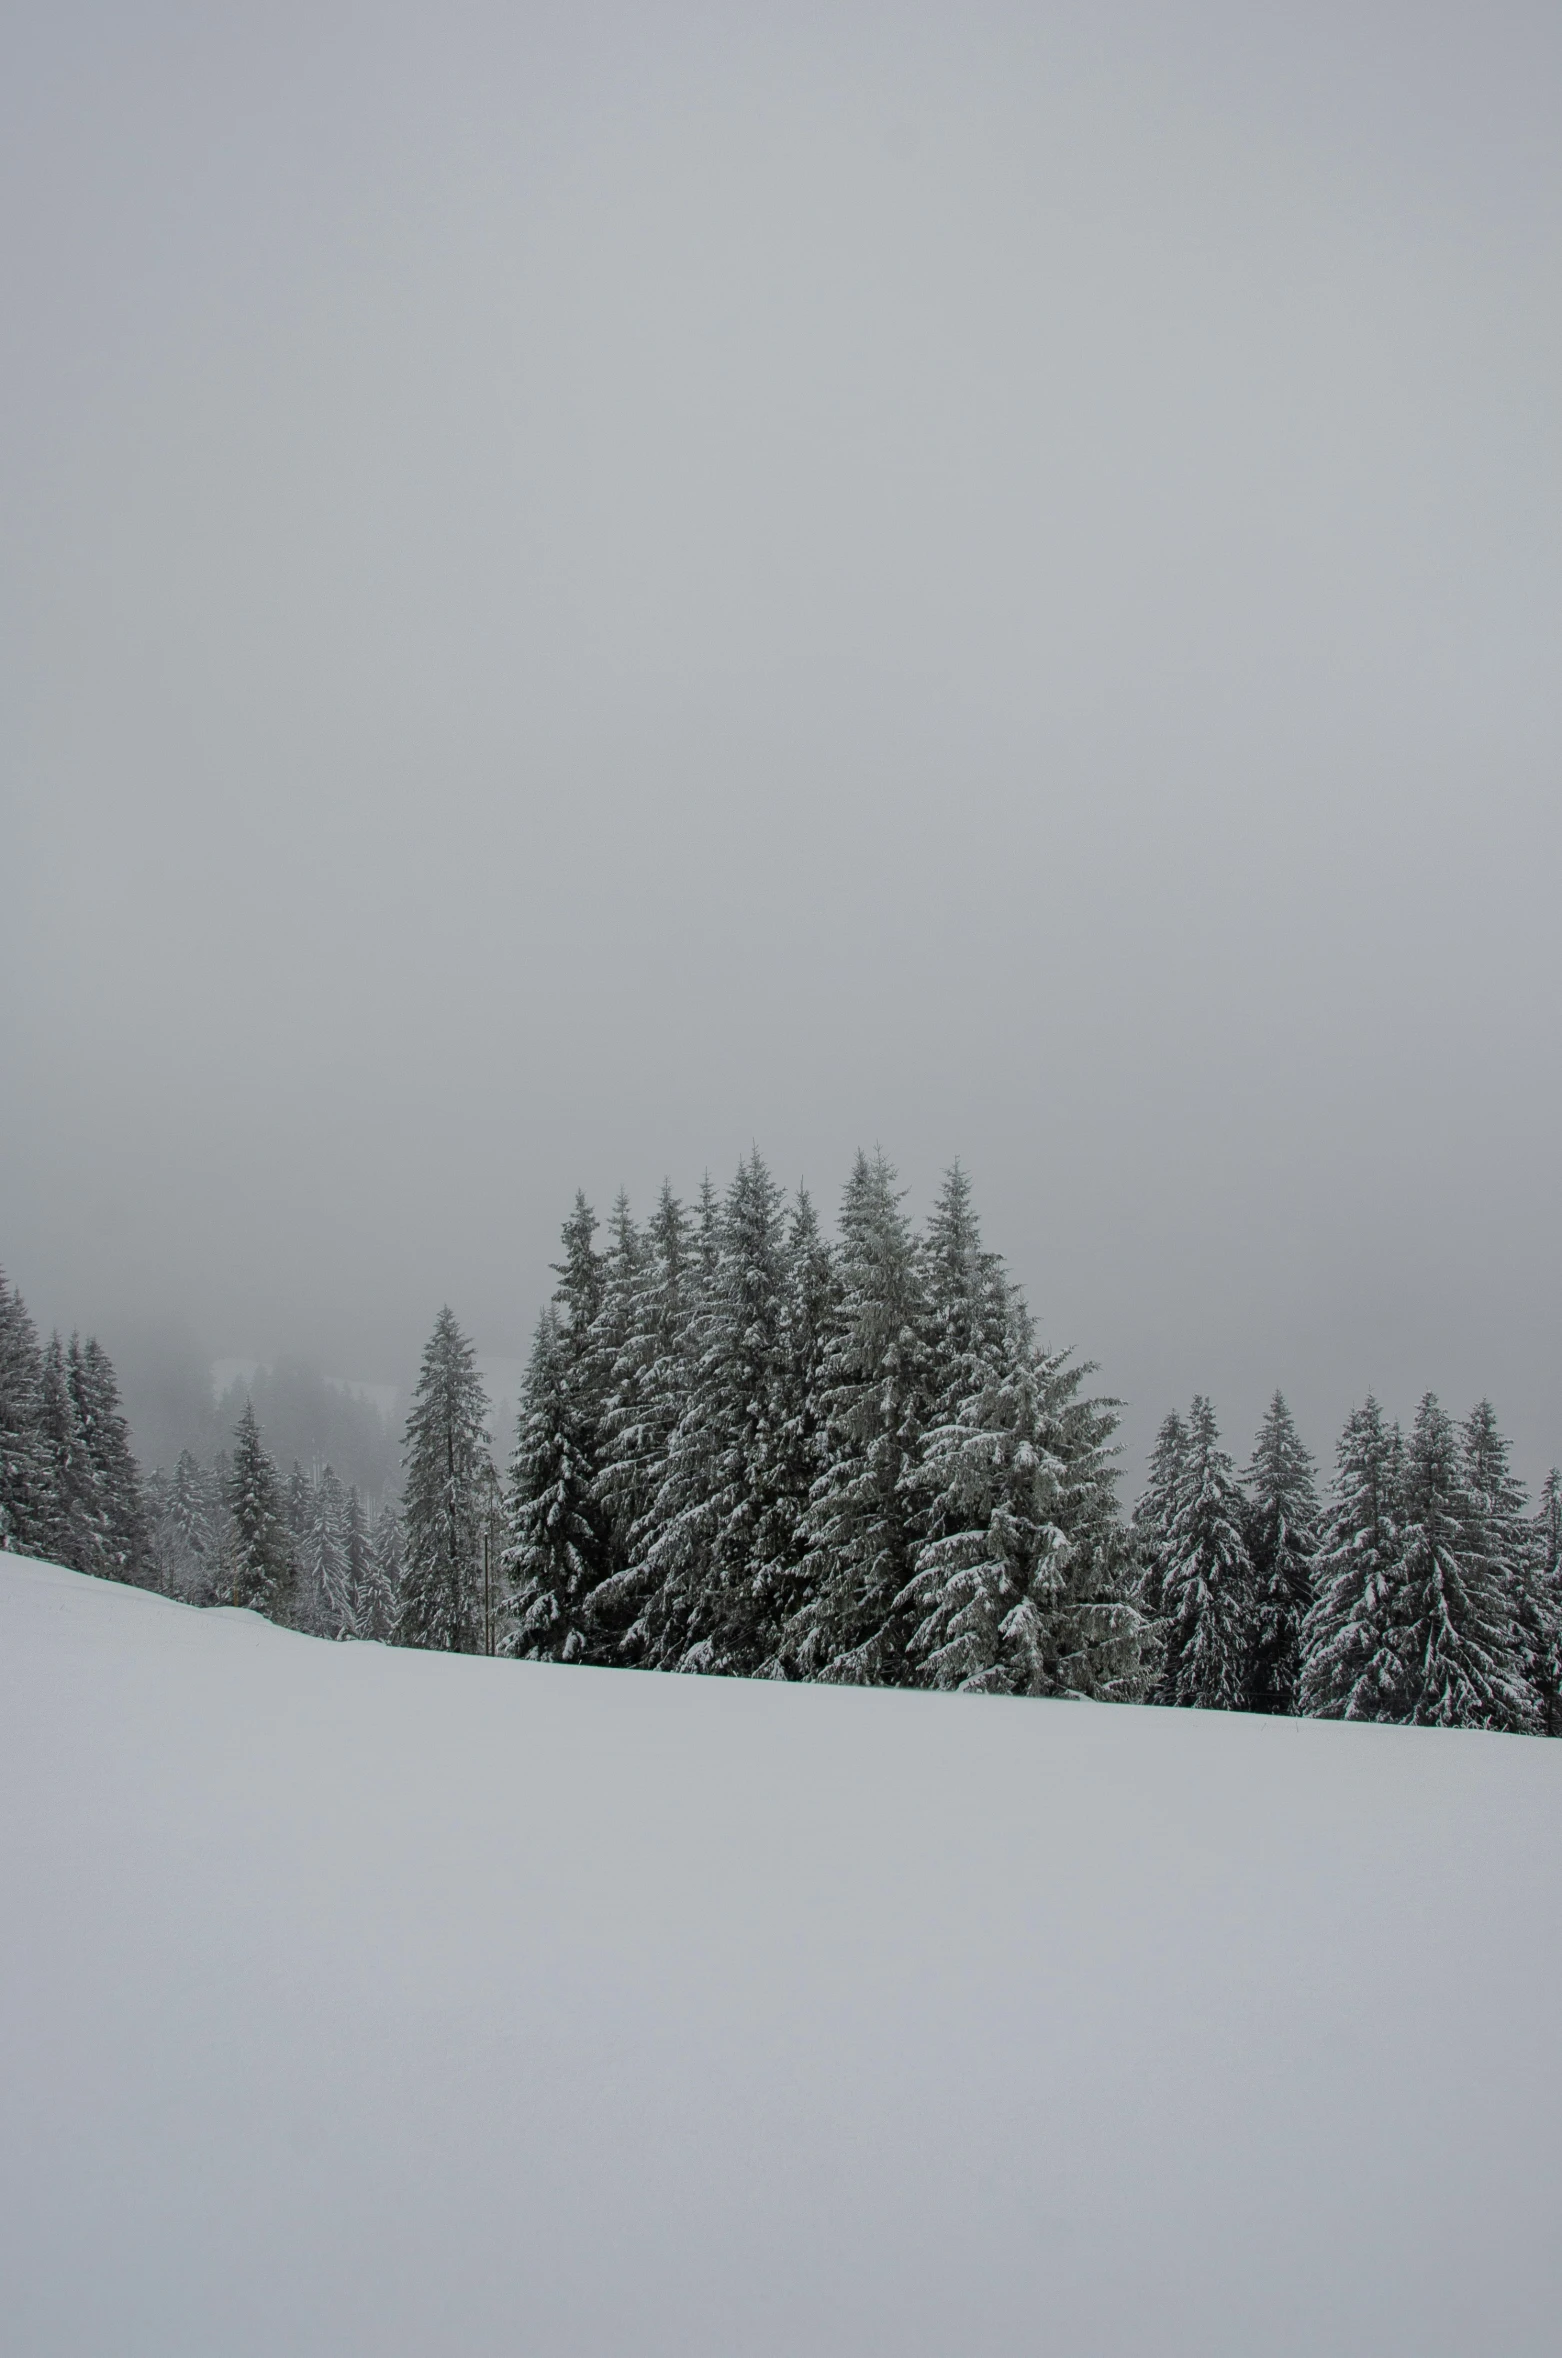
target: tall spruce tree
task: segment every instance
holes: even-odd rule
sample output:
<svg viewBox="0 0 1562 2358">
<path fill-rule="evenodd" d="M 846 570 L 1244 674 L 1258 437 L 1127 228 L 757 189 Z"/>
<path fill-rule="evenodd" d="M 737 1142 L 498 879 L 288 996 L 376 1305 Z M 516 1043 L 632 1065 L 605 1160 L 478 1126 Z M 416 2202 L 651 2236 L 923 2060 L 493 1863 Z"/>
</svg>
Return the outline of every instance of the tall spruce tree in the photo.
<svg viewBox="0 0 1562 2358">
<path fill-rule="evenodd" d="M 892 1167 L 880 1152 L 871 1162 L 860 1152 L 844 1194 L 838 1255 L 839 1288 L 821 1368 L 826 1457 L 803 1524 L 812 1594 L 789 1644 L 805 1675 L 852 1683 L 908 1684 L 906 1645 L 914 1625 L 905 1598 L 922 1538 L 918 1501 L 905 1477 L 919 1458 L 925 1408 L 925 1308 L 919 1259 Z"/>
<path fill-rule="evenodd" d="M 590 1356 L 607 1280 L 604 1258 L 593 1244 L 599 1222 L 582 1191 L 577 1191 L 574 1207 L 562 1230 L 564 1258 L 552 1266 L 559 1281 L 553 1297 L 560 1310 L 563 1331 L 575 1356 L 583 1360 Z"/>
<path fill-rule="evenodd" d="M 642 1387 L 642 1307 L 655 1249 L 635 1226 L 627 1196 L 620 1190 L 609 1221 L 607 1247 L 601 1258 L 599 1302 L 587 1339 L 588 1366 L 582 1370 L 582 1388 L 592 1404 L 598 1498 L 605 1515 L 606 1558 L 611 1571 L 620 1569 L 629 1561 L 629 1525 L 634 1515 L 633 1484 L 617 1479 L 613 1444 L 623 1421 L 634 1422 Z M 613 1638 L 604 1632 L 606 1653 L 614 1652 Z"/>
<path fill-rule="evenodd" d="M 587 1612 L 595 1647 L 605 1659 L 647 1661 L 653 1638 L 644 1612 L 655 1587 L 647 1560 L 658 1531 L 656 1507 L 666 1481 L 671 1444 L 688 1404 L 692 1361 L 691 1334 L 699 1293 L 689 1217 L 666 1181 L 646 1232 L 603 1396 L 598 1426 L 596 1499 L 606 1519 L 602 1555 L 608 1568 L 589 1598 Z"/>
<path fill-rule="evenodd" d="M 1303 1621 L 1311 1607 L 1318 1546 L 1318 1504 L 1312 1458 L 1303 1445 L 1282 1394 L 1276 1390 L 1257 1435 L 1246 1477 L 1248 1504 L 1247 1533 L 1255 1586 L 1254 1654 L 1250 1669 L 1248 1707 L 1257 1712 L 1287 1714 L 1296 1711 Z"/>
<path fill-rule="evenodd" d="M 311 1635 L 324 1635 L 325 1610 L 314 1579 L 312 1539 L 315 1519 L 316 1483 L 296 1458 L 287 1481 L 284 1511 L 293 1568 L 294 1618 L 299 1629 Z"/>
<path fill-rule="evenodd" d="M 1139 1568 L 1138 1599 L 1148 1625 L 1159 1632 L 1164 1622 L 1164 1575 L 1170 1532 L 1188 1453 L 1188 1431 L 1180 1414 L 1174 1410 L 1165 1417 L 1158 1432 L 1148 1469 L 1145 1488 L 1133 1511 L 1131 1528 Z"/>
<path fill-rule="evenodd" d="M 784 1198 L 756 1149 L 735 1177 L 724 1204 L 713 1316 L 704 1375 L 710 1419 L 718 1438 L 712 1558 L 714 1595 L 713 1664 L 750 1674 L 773 1657 L 782 1638 L 784 1616 L 794 1600 L 794 1574 L 800 1555 L 798 1528 L 806 1503 L 790 1458 L 788 1365 L 791 1264 Z"/>
<path fill-rule="evenodd" d="M 1040 1448 L 1049 1463 L 1052 1525 L 1061 1538 L 1041 1553 L 1026 1596 L 1010 1617 L 1004 1634 L 1023 1671 L 1014 1691 L 1032 1695 L 1067 1695 L 1126 1702 L 1143 1700 L 1160 1671 L 1160 1655 L 1155 1633 L 1137 1603 L 1138 1552 L 1123 1522 L 1117 1494 L 1117 1401 L 1086 1395 L 1081 1386 L 1095 1368 L 1064 1351 L 1037 1355 Z"/>
<path fill-rule="evenodd" d="M 1041 1552 L 1061 1537 L 1052 1521 L 1050 1491 L 1054 1469 L 1039 1442 L 1039 1401 L 1033 1340 L 1022 1307 L 1007 1284 L 998 1257 L 983 1250 L 968 1177 L 957 1163 L 944 1177 L 921 1250 L 927 1409 L 917 1460 L 906 1472 L 906 1488 L 918 1501 L 924 1534 L 899 1604 L 915 1619 L 906 1642 L 919 1683 L 977 1691 L 1010 1692 L 1016 1671 L 1004 1635 L 1010 1616 L 1027 1592 Z"/>
<path fill-rule="evenodd" d="M 43 1424 L 43 1364 L 36 1329 L 21 1297 L 0 1271 L 0 1549 L 25 1554 L 46 1554 L 59 1520 L 50 1452 Z"/>
<path fill-rule="evenodd" d="M 403 1509 L 404 1567 L 394 1638 L 401 1645 L 456 1652 L 475 1652 L 479 1640 L 481 1551 L 485 1498 L 484 1470 L 488 1462 L 487 1400 L 471 1345 L 447 1306 L 441 1309 L 425 1350 L 405 1432 Z"/>
<path fill-rule="evenodd" d="M 1403 1541 L 1403 1444 L 1398 1426 L 1389 1426 L 1376 1399 L 1371 1396 L 1348 1419 L 1337 1447 L 1336 1468 L 1322 1521 L 1315 1573 L 1315 1598 L 1300 1632 L 1299 1709 L 1310 1716 L 1382 1721 L 1403 1719 L 1409 1708 L 1406 1666 L 1398 1645 L 1395 1602 Z"/>
<path fill-rule="evenodd" d="M 87 1535 L 92 1561 L 84 1567 L 101 1576 L 139 1585 L 149 1578 L 148 1542 L 139 1471 L 130 1447 L 128 1424 L 122 1412 L 117 1382 L 108 1354 L 93 1336 L 81 1345 L 73 1335 L 66 1356 L 66 1371 L 85 1463 L 85 1479 L 73 1506 L 78 1524 Z"/>
<path fill-rule="evenodd" d="M 1012 1693 L 1023 1675 L 1013 1640 L 1021 1609 L 1029 1599 L 1038 1637 L 1052 1560 L 1066 1542 L 1056 1518 L 1061 1470 L 1041 1439 L 1040 1369 L 1022 1304 L 1011 1304 L 1012 1341 L 1001 1359 L 971 1369 L 971 1388 L 962 1400 L 944 1402 L 943 1419 L 924 1440 L 918 1472 L 929 1491 L 927 1530 L 901 1602 L 920 1616 L 907 1644 L 920 1683 L 973 1692 Z"/>
<path fill-rule="evenodd" d="M 293 1562 L 276 1469 L 265 1448 L 252 1404 L 246 1399 L 237 1424 L 228 1482 L 228 1504 L 231 1524 L 230 1593 L 227 1601 L 282 1621 L 291 1621 L 295 1608 Z"/>
<path fill-rule="evenodd" d="M 333 1468 L 326 1464 L 313 1484 L 303 1564 L 319 1634 L 337 1641 L 355 1634 L 351 1569 L 348 1558 L 348 1495 Z"/>
<path fill-rule="evenodd" d="M 510 1652 L 527 1659 L 582 1661 L 590 1659 L 594 1624 L 591 1603 L 606 1570 L 606 1519 L 595 1492 L 594 1427 L 581 1406 L 584 1367 L 558 1309 L 550 1306 L 539 1319 L 523 1388 L 505 1498 L 506 1534 L 502 1565 L 511 1595 Z"/>
<path fill-rule="evenodd" d="M 86 1573 L 107 1574 L 101 1547 L 102 1514 L 94 1470 L 82 1431 L 65 1348 L 56 1330 L 42 1354 L 41 1425 L 48 1452 L 50 1521 L 47 1537 L 40 1551 L 57 1563 Z"/>
<path fill-rule="evenodd" d="M 1518 1643 L 1521 1673 L 1531 1696 L 1531 1711 L 1525 1723 L 1538 1729 L 1543 1723 L 1547 1660 L 1554 1643 L 1548 1597 L 1538 1576 L 1526 1489 L 1511 1469 L 1509 1446 L 1500 1429 L 1490 1400 L 1482 1399 L 1463 1422 L 1459 1434 L 1467 1503 L 1467 1545 L 1487 1580 L 1505 1600 Z"/>
<path fill-rule="evenodd" d="M 1428 1392 L 1420 1404 L 1405 1457 L 1403 1537 L 1392 1602 L 1395 1646 L 1406 1667 L 1411 1720 L 1422 1725 L 1518 1729 L 1534 1723 L 1536 1702 L 1524 1676 L 1522 1646 L 1511 1597 L 1488 1552 L 1480 1502 L 1471 1493 L 1458 1433 L 1433 1394 Z"/>
<path fill-rule="evenodd" d="M 825 1355 L 840 1299 L 837 1265 L 806 1187 L 800 1186 L 788 1217 L 785 1250 L 785 1293 L 779 1374 L 778 1483 L 788 1540 L 785 1550 L 773 1555 L 764 1573 L 765 1651 L 759 1674 L 787 1679 L 799 1675 L 798 1648 L 810 1618 L 815 1576 L 808 1555 L 807 1511 L 829 1460 L 823 1395 Z"/>
<path fill-rule="evenodd" d="M 721 1648 L 725 1634 L 713 1555 L 719 1512 L 716 1501 L 720 1439 L 712 1377 L 716 1340 L 722 1237 L 722 1209 L 707 1173 L 702 1185 L 681 1292 L 676 1346 L 663 1363 L 667 1386 L 649 1396 L 648 1436 L 665 1437 L 656 1463 L 642 1462 L 655 1487 L 628 1543 L 628 1560 L 602 1586 L 592 1608 L 600 1615 L 611 1599 L 612 1626 L 621 1629 L 625 1605 L 632 1602 L 633 1616 L 617 1643 L 623 1657 L 662 1670 L 708 1670 L 724 1666 Z"/>
<path fill-rule="evenodd" d="M 714 1252 L 702 1257 L 703 1287 L 689 1327 L 689 1381 L 683 1411 L 669 1439 L 666 1473 L 655 1506 L 657 1530 L 646 1557 L 651 1586 L 646 1616 L 647 1658 L 663 1668 L 750 1673 L 773 1652 L 779 1633 L 774 1617 L 780 1578 L 793 1562 L 798 1504 L 787 1482 L 785 1377 L 787 1270 L 785 1215 L 780 1192 L 756 1151 L 740 1167 L 714 1225 Z"/>
<path fill-rule="evenodd" d="M 372 1625 L 375 1604 L 371 1537 L 369 1525 L 357 1484 L 349 1484 L 345 1490 L 342 1529 L 344 1572 L 344 1609 L 339 1636 L 358 1638 L 374 1634 Z"/>
<path fill-rule="evenodd" d="M 1253 1573 L 1245 1534 L 1245 1502 L 1230 1458 L 1223 1448 L 1209 1399 L 1196 1395 L 1187 1420 L 1186 1449 L 1165 1540 L 1160 1582 L 1165 1649 L 1161 1696 L 1168 1704 L 1238 1710 L 1245 1704 L 1255 1618 Z"/>
</svg>

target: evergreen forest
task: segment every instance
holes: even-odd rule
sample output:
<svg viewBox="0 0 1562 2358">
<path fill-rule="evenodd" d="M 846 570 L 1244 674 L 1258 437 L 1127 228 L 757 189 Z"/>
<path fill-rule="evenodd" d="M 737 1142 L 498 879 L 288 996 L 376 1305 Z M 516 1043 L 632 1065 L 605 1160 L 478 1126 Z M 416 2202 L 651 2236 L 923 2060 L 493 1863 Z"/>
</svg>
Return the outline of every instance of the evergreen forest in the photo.
<svg viewBox="0 0 1562 2358">
<path fill-rule="evenodd" d="M 225 1448 L 140 1474 L 110 1362 L 95 1340 L 42 1343 L 20 1296 L 0 1275 L 0 1545 L 200 1604 L 243 1605 L 315 1636 L 603 1666 L 1562 1733 L 1562 1475 L 1553 1469 L 1532 1507 L 1488 1401 L 1457 1422 L 1429 1392 L 1404 1430 L 1370 1397 L 1349 1416 L 1324 1479 L 1276 1391 L 1243 1466 L 1227 1451 L 1207 1397 L 1165 1418 L 1133 1512 L 1118 1497 L 1117 1404 L 1088 1390 L 1091 1366 L 1047 1347 L 1001 1258 L 983 1243 L 967 1175 L 953 1167 L 918 1232 L 886 1158 L 859 1154 L 828 1236 L 805 1190 L 788 1199 L 754 1152 L 721 1194 L 707 1181 L 691 1205 L 666 1187 L 642 1224 L 621 1195 L 603 1228 L 582 1195 L 563 1224 L 553 1295 L 537 1324 L 508 1460 L 499 1462 L 473 1346 L 447 1307 L 428 1338 L 403 1437 L 400 1489 L 367 1493 L 320 1456 L 283 1474 L 267 1442 L 264 1399 L 245 1393 Z"/>
</svg>

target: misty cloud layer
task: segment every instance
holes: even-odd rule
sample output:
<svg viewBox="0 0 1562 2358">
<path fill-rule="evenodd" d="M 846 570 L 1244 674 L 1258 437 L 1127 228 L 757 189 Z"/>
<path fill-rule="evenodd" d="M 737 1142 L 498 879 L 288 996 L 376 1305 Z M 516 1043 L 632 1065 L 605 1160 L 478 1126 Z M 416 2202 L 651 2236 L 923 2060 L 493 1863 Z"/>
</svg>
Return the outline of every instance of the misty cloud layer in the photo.
<svg viewBox="0 0 1562 2358">
<path fill-rule="evenodd" d="M 494 1356 L 522 1351 L 571 1196 L 725 1180 L 750 1144 L 832 1206 L 859 1141 L 892 1154 L 920 1212 L 955 1155 L 1049 1335 L 1098 1358 L 1137 1454 L 1166 1406 L 1211 1391 L 1239 1448 L 1277 1382 L 1318 1450 L 1370 1384 L 1398 1411 L 1431 1384 L 1458 1410 L 1489 1391 L 1532 1479 L 1562 1450 L 1557 651 L 1562 641 L 1562 20 L 1552 8 L 1152 9 L 594 10 L 39 10 L 6 34 L 0 93 L 3 331 L 0 578 L 0 1258 L 43 1323 L 94 1325 L 126 1359 L 179 1332 L 192 1350 L 400 1383 L 442 1300 Z"/>
</svg>

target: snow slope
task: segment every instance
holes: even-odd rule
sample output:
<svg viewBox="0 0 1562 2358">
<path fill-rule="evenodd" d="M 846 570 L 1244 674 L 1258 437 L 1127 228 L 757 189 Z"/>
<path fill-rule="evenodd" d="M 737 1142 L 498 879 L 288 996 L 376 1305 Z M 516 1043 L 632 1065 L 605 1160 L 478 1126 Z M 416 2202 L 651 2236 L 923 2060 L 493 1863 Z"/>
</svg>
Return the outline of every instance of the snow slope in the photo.
<svg viewBox="0 0 1562 2358">
<path fill-rule="evenodd" d="M 1562 1744 L 1087 1707 L 786 1688 L 501 1664 L 323 1644 L 0 1556 L 1 1891 L 0 2336 L 11 2358 L 527 2353 L 527 2358 L 974 2353 L 1542 2352 L 1558 2347 Z"/>
</svg>

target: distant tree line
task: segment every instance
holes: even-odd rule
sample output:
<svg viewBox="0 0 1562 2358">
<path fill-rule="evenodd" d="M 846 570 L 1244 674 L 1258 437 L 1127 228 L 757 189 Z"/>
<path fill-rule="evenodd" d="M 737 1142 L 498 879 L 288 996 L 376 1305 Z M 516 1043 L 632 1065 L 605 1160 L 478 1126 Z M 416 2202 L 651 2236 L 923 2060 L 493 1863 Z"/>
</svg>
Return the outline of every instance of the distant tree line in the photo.
<svg viewBox="0 0 1562 2358">
<path fill-rule="evenodd" d="M 193 1605 L 232 1604 L 260 1611 L 280 1623 L 320 1637 L 386 1639 L 390 1635 L 400 1583 L 400 1521 L 393 1499 L 372 1508 L 354 1484 L 344 1484 L 329 1463 L 305 1468 L 295 1461 L 285 1487 L 265 1445 L 254 1405 L 246 1398 L 235 1430 L 233 1447 L 205 1467 L 186 1450 L 171 1472 L 156 1471 L 146 1485 L 157 1587 Z"/>
<path fill-rule="evenodd" d="M 1061 1696 L 1562 1733 L 1562 1474 L 1550 1473 L 1533 1515 L 1488 1402 L 1456 1426 L 1428 1394 L 1407 1439 L 1371 1399 L 1347 1421 L 1327 1495 L 1278 1392 L 1239 1475 L 1204 1397 L 1161 1426 L 1142 1499 L 1126 1521 L 1117 1498 L 1117 1404 L 1085 1391 L 1089 1367 L 1041 1345 L 1021 1292 L 982 1240 L 965 1173 L 948 1173 L 924 1230 L 914 1231 L 885 1158 L 858 1156 L 831 1241 L 802 1190 L 789 1203 L 755 1153 L 720 1197 L 708 1182 L 691 1208 L 665 1189 L 643 1228 L 620 1196 L 604 1238 L 583 1196 L 564 1224 L 556 1290 L 536 1329 L 511 1458 L 499 1476 L 474 1351 L 447 1307 L 430 1335 L 404 1435 L 402 1497 L 373 1511 L 325 1464 L 281 1480 L 247 1399 L 229 1452 L 205 1469 L 188 1453 L 139 1492 L 107 1361 L 95 1344 L 39 1347 L 18 1296 L 0 1288 L 0 1542 L 202 1602 L 241 1603 L 317 1635 L 543 1660 L 1007 1694 Z"/>
<path fill-rule="evenodd" d="M 205 1466 L 231 1454 L 235 1429 L 246 1402 L 252 1405 L 274 1462 L 286 1470 L 294 1461 L 308 1467 L 330 1464 L 345 1483 L 356 1484 L 363 1498 L 382 1498 L 400 1489 L 400 1433 L 374 1399 L 358 1388 L 330 1379 L 301 1359 L 286 1357 L 234 1373 L 214 1389 L 212 1363 L 180 1336 L 148 1326 L 119 1372 L 126 1410 L 144 1467 L 171 1469 L 186 1450 Z"/>
<path fill-rule="evenodd" d="M 355 1485 L 343 1485 L 329 1464 L 294 1469 L 285 1493 L 263 1442 L 253 1402 L 245 1395 L 230 1450 L 205 1465 L 185 1450 L 172 1470 L 143 1479 L 134 1459 L 113 1366 L 97 1340 L 41 1343 L 25 1303 L 0 1272 L 0 1547 L 158 1591 L 196 1605 L 246 1605 L 317 1636 L 389 1637 L 400 1587 L 400 1523 L 393 1500 L 371 1511 Z M 300 1388 L 291 1370 L 283 1382 Z"/>
</svg>

